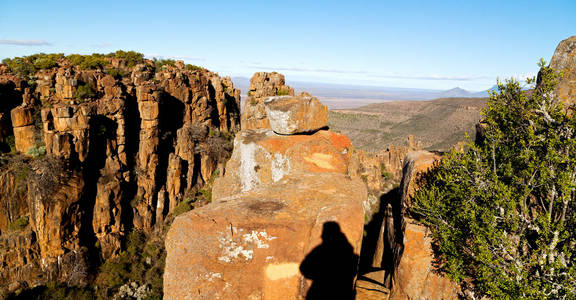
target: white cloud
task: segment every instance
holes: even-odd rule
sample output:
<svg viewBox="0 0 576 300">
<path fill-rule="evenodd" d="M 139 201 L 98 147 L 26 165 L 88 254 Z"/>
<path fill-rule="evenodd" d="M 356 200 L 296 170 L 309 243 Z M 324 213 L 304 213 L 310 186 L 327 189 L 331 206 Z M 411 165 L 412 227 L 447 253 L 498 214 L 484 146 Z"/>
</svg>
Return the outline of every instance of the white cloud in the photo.
<svg viewBox="0 0 576 300">
<path fill-rule="evenodd" d="M 51 45 L 51 44 L 43 40 L 10 40 L 0 39 L 0 44 L 9 45 L 28 46 L 47 46 Z"/>
</svg>

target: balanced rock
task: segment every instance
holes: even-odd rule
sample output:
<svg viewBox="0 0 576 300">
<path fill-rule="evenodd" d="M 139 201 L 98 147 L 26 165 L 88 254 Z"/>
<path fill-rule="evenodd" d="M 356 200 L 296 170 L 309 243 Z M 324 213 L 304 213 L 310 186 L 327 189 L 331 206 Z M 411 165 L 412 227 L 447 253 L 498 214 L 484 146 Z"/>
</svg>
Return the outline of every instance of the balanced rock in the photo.
<svg viewBox="0 0 576 300">
<path fill-rule="evenodd" d="M 556 49 L 554 54 L 551 60 L 550 65 L 555 71 L 561 73 L 562 77 L 559 81 L 555 91 L 557 98 L 561 101 L 567 104 L 572 104 L 576 103 L 576 35 L 560 42 Z"/>
<path fill-rule="evenodd" d="M 275 183 L 287 176 L 297 176 L 301 174 L 326 173 L 334 173 L 347 174 L 348 166 L 352 150 L 351 142 L 347 136 L 327 130 L 322 130 L 310 135 L 295 135 L 289 136 L 279 135 L 270 130 L 262 129 L 242 131 L 237 134 L 234 143 L 234 150 L 231 158 L 226 165 L 226 172 L 224 176 L 216 180 L 213 190 L 213 198 L 218 199 L 251 190 L 261 185 L 267 185 Z"/>
<path fill-rule="evenodd" d="M 351 298 L 363 230 L 363 211 L 362 202 L 366 195 L 366 189 L 359 179 L 350 179 L 344 174 L 310 174 L 285 178 L 273 185 L 265 186 L 243 193 L 220 199 L 206 206 L 177 217 L 171 227 L 166 240 L 167 257 L 164 278 L 164 299 L 304 299 L 307 295 L 311 300 L 320 295 L 325 299 Z"/>
<path fill-rule="evenodd" d="M 279 134 L 291 134 L 311 132 L 315 131 L 328 126 L 328 108 L 320 102 L 317 98 L 308 96 L 277 96 L 267 98 L 264 102 L 266 111 L 272 130 Z"/>
<path fill-rule="evenodd" d="M 327 110 L 317 99 L 304 95 L 297 97 L 275 97 L 267 102 L 255 102 L 253 109 L 265 108 L 263 122 L 256 122 L 255 110 L 245 111 L 242 120 L 243 130 L 236 135 L 232 156 L 226 165 L 224 176 L 216 180 L 212 192 L 212 203 L 177 217 L 171 227 L 166 239 L 167 256 L 164 277 L 164 297 L 168 299 L 352 299 L 363 232 L 364 214 L 363 204 L 367 198 L 367 191 L 363 181 L 348 175 L 349 164 L 353 149 L 349 137 L 326 130 L 317 130 L 326 126 Z M 271 87 L 264 83 L 261 91 L 256 84 L 261 75 L 255 75 L 252 82 L 258 101 L 263 100 L 262 96 L 277 88 L 276 82 Z M 305 135 L 291 133 L 316 131 Z M 271 73 L 271 78 L 284 78 Z"/>
<path fill-rule="evenodd" d="M 252 76 L 250 83 L 250 89 L 248 93 L 248 98 L 245 102 L 242 110 L 241 121 L 241 127 L 243 130 L 256 129 L 267 129 L 271 128 L 264 104 L 264 100 L 268 97 L 273 96 L 280 96 L 284 95 L 293 96 L 295 91 L 289 86 L 285 84 L 285 79 L 284 75 L 274 72 L 257 72 Z"/>
</svg>

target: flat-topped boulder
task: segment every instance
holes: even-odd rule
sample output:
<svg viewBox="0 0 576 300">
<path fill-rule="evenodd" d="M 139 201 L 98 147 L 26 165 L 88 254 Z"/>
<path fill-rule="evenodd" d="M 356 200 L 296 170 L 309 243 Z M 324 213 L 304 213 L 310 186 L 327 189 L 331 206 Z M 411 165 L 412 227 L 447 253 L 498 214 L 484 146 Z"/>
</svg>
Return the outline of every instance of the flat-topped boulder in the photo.
<svg viewBox="0 0 576 300">
<path fill-rule="evenodd" d="M 328 126 L 328 108 L 320 102 L 317 98 L 309 96 L 276 96 L 265 99 L 264 103 L 266 111 L 272 130 L 279 134 L 292 134 L 313 132 Z"/>
<path fill-rule="evenodd" d="M 326 299 L 350 299 L 354 280 L 363 232 L 363 201 L 366 197 L 366 189 L 361 180 L 348 178 L 345 174 L 318 173 L 286 178 L 273 185 L 265 186 L 246 192 L 219 199 L 200 209 L 191 211 L 175 219 L 168 233 L 166 241 L 167 258 L 164 276 L 164 299 L 301 299 L 322 296 Z"/>
<path fill-rule="evenodd" d="M 213 198 L 222 198 L 242 192 L 251 190 L 259 186 L 273 184 L 279 181 L 286 176 L 299 176 L 299 174 L 330 173 L 346 174 L 352 150 L 352 144 L 347 136 L 327 130 L 321 130 L 311 135 L 279 135 L 270 130 L 263 129 L 242 131 L 235 136 L 233 155 L 226 165 L 226 172 L 223 177 L 216 179 L 213 190 Z"/>
</svg>

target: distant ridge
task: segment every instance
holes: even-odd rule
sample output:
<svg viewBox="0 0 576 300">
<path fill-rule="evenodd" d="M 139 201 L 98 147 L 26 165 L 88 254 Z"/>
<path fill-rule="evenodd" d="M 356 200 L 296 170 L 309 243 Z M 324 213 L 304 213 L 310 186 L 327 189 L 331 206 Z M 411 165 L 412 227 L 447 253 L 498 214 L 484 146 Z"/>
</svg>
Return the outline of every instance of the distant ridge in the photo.
<svg viewBox="0 0 576 300">
<path fill-rule="evenodd" d="M 288 83 L 298 92 L 304 91 L 308 92 L 317 97 L 331 109 L 344 109 L 355 108 L 372 103 L 381 103 L 391 101 L 431 100 L 441 98 L 468 98 L 489 97 L 488 90 L 474 92 L 457 87 L 447 90 L 442 90 L 411 88 L 385 87 L 352 85 L 297 81 L 289 81 Z M 245 77 L 233 77 L 234 86 L 240 89 L 242 93 L 242 100 L 245 100 L 249 87 L 249 79 Z M 497 89 L 497 85 L 489 89 Z"/>
</svg>

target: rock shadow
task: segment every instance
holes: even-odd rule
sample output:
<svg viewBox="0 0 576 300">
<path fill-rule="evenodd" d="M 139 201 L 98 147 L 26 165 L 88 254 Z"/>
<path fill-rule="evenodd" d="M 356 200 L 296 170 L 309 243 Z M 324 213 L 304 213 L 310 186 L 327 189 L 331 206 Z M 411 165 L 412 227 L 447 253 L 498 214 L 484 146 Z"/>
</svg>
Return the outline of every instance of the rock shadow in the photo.
<svg viewBox="0 0 576 300">
<path fill-rule="evenodd" d="M 335 222 L 327 222 L 323 224 L 322 243 L 311 251 L 302 262 L 299 269 L 306 279 L 313 280 L 306 296 L 306 300 L 329 299 L 354 299 L 354 279 L 357 274 L 359 257 L 354 253 L 354 249 L 340 228 L 339 224 Z"/>
</svg>

